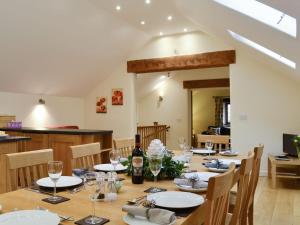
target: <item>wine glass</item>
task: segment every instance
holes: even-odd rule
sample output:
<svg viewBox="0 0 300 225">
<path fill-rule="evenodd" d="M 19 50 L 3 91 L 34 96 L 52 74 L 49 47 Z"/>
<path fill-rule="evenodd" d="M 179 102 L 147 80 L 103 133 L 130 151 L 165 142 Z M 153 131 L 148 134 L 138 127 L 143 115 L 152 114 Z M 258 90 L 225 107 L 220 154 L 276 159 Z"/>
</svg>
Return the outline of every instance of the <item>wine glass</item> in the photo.
<svg viewBox="0 0 300 225">
<path fill-rule="evenodd" d="M 186 141 L 184 137 L 179 137 L 178 140 L 179 146 L 181 150 L 183 150 L 186 144 Z"/>
<path fill-rule="evenodd" d="M 184 155 L 183 153 L 185 160 L 185 161 L 187 164 L 187 171 L 189 171 L 190 167 L 191 160 L 192 160 L 193 153 L 194 152 L 190 151 L 190 148 L 187 144 L 184 149 Z"/>
<path fill-rule="evenodd" d="M 49 197 L 49 201 L 55 202 L 60 200 L 61 198 L 60 196 L 56 196 L 56 185 L 58 181 L 62 174 L 63 164 L 63 162 L 61 161 L 49 161 L 48 164 L 48 174 L 50 178 L 54 184 L 54 191 L 53 196 Z"/>
<path fill-rule="evenodd" d="M 154 176 L 154 182 L 157 182 L 157 177 L 162 167 L 162 160 L 163 156 L 159 154 L 153 154 L 148 156 L 149 163 L 149 167 L 151 171 Z"/>
<path fill-rule="evenodd" d="M 114 150 L 110 151 L 109 155 L 110 159 L 110 161 L 114 169 L 115 172 L 116 170 L 116 168 L 120 161 L 120 157 L 119 150 L 116 149 L 112 149 Z"/>
<path fill-rule="evenodd" d="M 205 147 L 208 151 L 208 159 L 210 159 L 210 154 L 213 148 L 213 142 L 210 140 L 206 140 L 205 145 Z"/>
<path fill-rule="evenodd" d="M 102 222 L 103 219 L 96 216 L 95 209 L 95 203 L 97 200 L 101 190 L 100 190 L 97 179 L 97 173 L 95 172 L 89 172 L 85 174 L 85 184 L 84 182 L 85 188 L 89 194 L 89 199 L 91 200 L 92 204 L 92 209 L 93 211 L 92 216 L 88 217 L 90 218 L 85 219 L 85 222 L 88 224 L 97 224 L 101 222 Z"/>
</svg>

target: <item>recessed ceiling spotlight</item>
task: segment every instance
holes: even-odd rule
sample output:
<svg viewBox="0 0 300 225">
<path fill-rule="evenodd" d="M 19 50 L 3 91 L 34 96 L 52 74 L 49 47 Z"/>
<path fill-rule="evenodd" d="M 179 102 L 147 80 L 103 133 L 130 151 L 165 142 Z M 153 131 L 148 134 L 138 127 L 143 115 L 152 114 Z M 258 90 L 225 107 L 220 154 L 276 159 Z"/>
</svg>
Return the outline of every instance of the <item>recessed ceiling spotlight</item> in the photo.
<svg viewBox="0 0 300 225">
<path fill-rule="evenodd" d="M 145 21 L 141 21 L 140 23 L 141 25 L 145 25 Z"/>
<path fill-rule="evenodd" d="M 121 10 L 121 6 L 119 5 L 117 5 L 116 8 L 117 11 L 120 11 Z"/>
<path fill-rule="evenodd" d="M 184 28 L 183 31 L 186 32 L 189 30 L 186 28 Z"/>
<path fill-rule="evenodd" d="M 160 37 L 161 36 L 165 34 L 162 32 L 159 33 Z"/>
<path fill-rule="evenodd" d="M 167 17 L 167 18 L 170 22 L 173 18 L 171 15 Z"/>
<path fill-rule="evenodd" d="M 145 0 L 146 5 L 147 4 L 150 4 L 151 2 L 151 0 Z"/>
</svg>

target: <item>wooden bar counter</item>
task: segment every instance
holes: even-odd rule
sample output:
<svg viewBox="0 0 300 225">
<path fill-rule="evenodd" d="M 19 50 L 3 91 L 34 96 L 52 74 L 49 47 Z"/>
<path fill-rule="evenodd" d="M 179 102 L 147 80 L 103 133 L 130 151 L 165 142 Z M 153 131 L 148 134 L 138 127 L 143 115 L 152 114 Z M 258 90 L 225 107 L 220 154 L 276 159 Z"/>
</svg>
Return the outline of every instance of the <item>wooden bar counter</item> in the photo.
<svg viewBox="0 0 300 225">
<path fill-rule="evenodd" d="M 6 188 L 7 182 L 6 172 L 7 168 L 6 159 L 4 156 L 6 154 L 15 153 L 20 152 L 28 150 L 27 149 L 28 144 L 31 138 L 29 137 L 16 137 L 9 136 L 5 137 L 0 137 L 0 193 L 2 193 L 6 192 Z"/>
<path fill-rule="evenodd" d="M 24 128 L 18 129 L 4 128 L 0 128 L 1 131 L 4 131 L 8 134 L 12 136 L 23 136 L 32 138 L 28 145 L 27 151 L 29 151 L 52 148 L 54 152 L 54 159 L 57 160 L 63 161 L 64 165 L 63 174 L 66 175 L 71 175 L 71 160 L 69 148 L 70 146 L 91 143 L 100 142 L 102 149 L 111 148 L 112 146 L 112 135 L 113 131 L 109 130 L 100 130 L 78 129 L 63 129 L 41 128 L 29 128 Z M 102 159 L 103 163 L 109 161 L 108 155 L 103 153 Z"/>
</svg>

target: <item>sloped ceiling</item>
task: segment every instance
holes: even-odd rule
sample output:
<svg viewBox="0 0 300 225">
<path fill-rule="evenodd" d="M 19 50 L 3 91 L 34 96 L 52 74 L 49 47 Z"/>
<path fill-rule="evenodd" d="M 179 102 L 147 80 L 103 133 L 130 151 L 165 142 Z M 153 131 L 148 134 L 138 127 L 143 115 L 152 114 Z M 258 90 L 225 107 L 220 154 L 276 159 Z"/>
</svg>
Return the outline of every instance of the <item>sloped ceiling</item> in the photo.
<svg viewBox="0 0 300 225">
<path fill-rule="evenodd" d="M 298 79 L 300 70 L 300 51 L 299 36 L 295 39 L 248 17 L 224 7 L 211 0 L 152 0 L 150 5 L 146 5 L 144 0 L 5 0 L 1 0 L 0 5 L 0 91 L 4 91 L 67 96 L 85 96 L 95 85 L 105 79 L 119 64 L 124 63 L 133 50 L 150 40 L 162 31 L 166 34 L 183 33 L 183 28 L 187 27 L 189 31 L 200 30 L 217 37 L 239 50 L 265 63 L 266 65 Z M 294 70 L 232 39 L 227 32 L 228 28 L 296 62 L 298 67 Z M 300 21 L 300 1 L 294 0 L 285 1 L 279 0 L 264 0 L 265 3 L 295 17 Z M 117 12 L 114 7 L 119 3 L 123 8 Z M 175 20 L 171 21 L 166 20 L 167 15 L 172 15 Z M 141 19 L 146 21 L 144 26 L 140 24 Z"/>
</svg>

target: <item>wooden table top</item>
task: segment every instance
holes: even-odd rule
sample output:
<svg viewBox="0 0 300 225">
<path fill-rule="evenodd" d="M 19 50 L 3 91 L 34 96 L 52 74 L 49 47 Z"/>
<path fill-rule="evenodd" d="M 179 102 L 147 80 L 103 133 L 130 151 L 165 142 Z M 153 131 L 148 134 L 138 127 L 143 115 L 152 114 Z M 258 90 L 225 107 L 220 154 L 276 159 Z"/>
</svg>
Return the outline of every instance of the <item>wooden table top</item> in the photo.
<svg viewBox="0 0 300 225">
<path fill-rule="evenodd" d="M 8 212 L 16 208 L 20 210 L 31 209 L 42 207 L 61 215 L 73 216 L 76 221 L 85 217 L 92 213 L 92 204 L 88 197 L 88 193 L 84 190 L 74 194 L 71 194 L 67 192 L 61 192 L 57 194 L 71 199 L 69 201 L 55 205 L 44 202 L 40 200 L 49 196 L 40 193 L 36 193 L 25 189 L 21 189 L 16 191 L 3 194 L 0 195 L 0 203 L 2 206 L 4 212 Z M 144 190 L 154 186 L 168 189 L 169 191 L 174 190 L 178 191 L 178 190 L 173 183 L 173 180 L 158 181 L 157 183 L 146 181 L 140 185 L 135 185 L 131 183 L 131 177 L 124 175 L 119 175 L 119 177 L 124 177 L 123 186 L 116 201 L 110 202 L 96 202 L 96 215 L 110 219 L 109 224 L 121 225 L 125 224 L 122 217 L 126 215 L 121 209 L 124 204 L 129 200 L 140 196 L 145 195 Z M 203 204 L 195 209 L 188 217 L 180 218 L 177 219 L 176 225 L 182 224 L 189 225 L 198 225 L 203 221 L 205 204 Z M 199 171 L 208 171 L 202 164 L 204 161 L 204 157 L 199 155 L 193 155 L 192 162 L 190 168 Z M 64 222 L 63 225 L 74 224 L 74 222 Z M 242 158 L 242 156 L 237 157 L 229 157 L 233 159 Z M 216 156 L 219 158 L 226 158 L 222 156 Z"/>
</svg>

